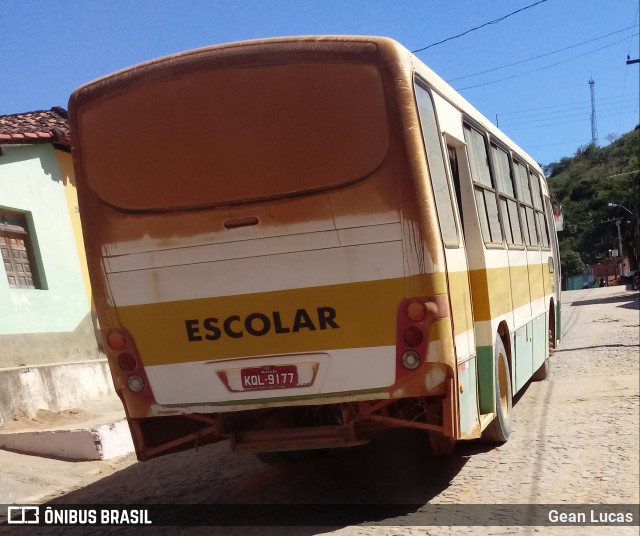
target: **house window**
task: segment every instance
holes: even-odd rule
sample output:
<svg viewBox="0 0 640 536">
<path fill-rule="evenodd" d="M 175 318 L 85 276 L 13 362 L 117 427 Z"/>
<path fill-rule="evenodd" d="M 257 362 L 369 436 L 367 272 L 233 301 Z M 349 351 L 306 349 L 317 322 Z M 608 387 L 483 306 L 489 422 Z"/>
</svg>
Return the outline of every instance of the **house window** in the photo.
<svg viewBox="0 0 640 536">
<path fill-rule="evenodd" d="M 12 211 L 0 210 L 0 251 L 10 288 L 20 288 L 29 289 L 42 288 L 35 259 L 32 239 L 34 234 L 29 230 L 26 214 Z"/>
</svg>

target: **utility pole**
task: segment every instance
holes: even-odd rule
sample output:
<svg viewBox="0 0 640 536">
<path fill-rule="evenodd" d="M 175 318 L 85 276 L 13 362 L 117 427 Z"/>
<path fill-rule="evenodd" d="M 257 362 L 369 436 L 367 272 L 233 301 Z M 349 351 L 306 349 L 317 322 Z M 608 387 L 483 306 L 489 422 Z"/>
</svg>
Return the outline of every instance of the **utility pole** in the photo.
<svg viewBox="0 0 640 536">
<path fill-rule="evenodd" d="M 618 238 L 619 248 L 618 255 L 621 260 L 623 257 L 623 252 L 622 245 L 623 247 L 622 241 L 622 237 L 620 228 L 621 224 L 621 219 L 617 219 L 616 222 Z"/>
<path fill-rule="evenodd" d="M 591 76 L 589 81 L 591 97 L 591 131 L 592 137 L 591 144 L 598 147 L 598 139 L 596 118 L 595 103 L 595 92 L 594 88 L 595 82 Z"/>
<path fill-rule="evenodd" d="M 621 229 L 621 222 L 623 218 L 614 218 L 606 220 L 601 220 L 601 223 L 615 223 L 617 228 L 618 246 L 619 244 L 618 256 L 622 262 L 623 256 L 624 258 L 622 246 L 623 246 L 622 240 Z M 621 274 L 622 276 L 622 267 L 620 267 Z"/>
<path fill-rule="evenodd" d="M 633 212 L 626 207 L 620 204 L 609 202 L 607 207 L 617 207 L 627 211 L 633 219 L 633 226 L 631 246 L 628 251 L 628 258 L 634 261 L 633 265 L 637 271 L 638 268 L 638 254 L 640 251 L 640 218 L 637 213 Z M 624 219 L 619 217 L 616 221 L 616 225 L 618 226 L 618 237 L 621 245 L 620 220 Z"/>
</svg>

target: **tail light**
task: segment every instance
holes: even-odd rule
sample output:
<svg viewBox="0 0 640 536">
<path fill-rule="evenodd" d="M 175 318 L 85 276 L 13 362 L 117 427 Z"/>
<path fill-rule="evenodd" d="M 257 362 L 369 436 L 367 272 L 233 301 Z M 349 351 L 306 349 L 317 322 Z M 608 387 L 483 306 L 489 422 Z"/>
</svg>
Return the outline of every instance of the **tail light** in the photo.
<svg viewBox="0 0 640 536">
<path fill-rule="evenodd" d="M 405 368 L 409 370 L 413 370 L 419 367 L 420 363 L 420 356 L 414 351 L 411 350 L 404 353 L 402 357 L 402 364 Z"/>
<path fill-rule="evenodd" d="M 126 338 L 122 331 L 116 329 L 112 329 L 109 333 L 107 337 L 107 342 L 109 347 L 114 350 L 118 351 L 123 350 L 126 345 Z"/>
<path fill-rule="evenodd" d="M 423 320 L 426 314 L 426 308 L 425 304 L 419 301 L 410 301 L 406 308 L 406 312 L 407 316 L 411 321 L 415 322 L 419 322 Z"/>
<path fill-rule="evenodd" d="M 145 381 L 138 375 L 134 374 L 130 376 L 127 381 L 127 384 L 130 390 L 136 393 L 143 391 L 145 386 Z"/>
<path fill-rule="evenodd" d="M 407 346 L 416 347 L 420 345 L 424 339 L 424 335 L 422 331 L 418 326 L 412 325 L 405 329 L 404 335 L 404 340 Z"/>
<path fill-rule="evenodd" d="M 396 366 L 396 380 L 408 375 L 419 369 L 426 360 L 429 342 L 428 338 L 431 325 L 438 315 L 438 308 L 433 299 L 422 297 L 407 299 L 399 306 L 397 317 L 397 332 L 396 351 L 397 355 Z"/>
<path fill-rule="evenodd" d="M 123 353 L 118 356 L 118 364 L 120 369 L 124 371 L 130 372 L 135 370 L 137 366 L 137 362 L 135 358 L 131 354 L 127 353 Z"/>
<path fill-rule="evenodd" d="M 119 370 L 120 384 L 134 393 L 146 393 L 151 395 L 149 389 L 145 389 L 148 385 L 148 381 L 134 342 L 133 337 L 127 331 L 122 328 L 116 328 L 108 331 L 106 338 L 107 351 L 111 361 L 116 363 Z"/>
</svg>

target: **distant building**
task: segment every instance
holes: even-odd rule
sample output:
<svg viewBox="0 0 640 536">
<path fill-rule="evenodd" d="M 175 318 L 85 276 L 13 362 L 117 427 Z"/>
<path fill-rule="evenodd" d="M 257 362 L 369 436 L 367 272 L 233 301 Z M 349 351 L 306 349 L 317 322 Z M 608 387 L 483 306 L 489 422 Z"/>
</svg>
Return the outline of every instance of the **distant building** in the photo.
<svg viewBox="0 0 640 536">
<path fill-rule="evenodd" d="M 0 116 L 0 250 L 2 257 L 0 269 L 0 368 L 93 360 L 101 357 L 96 340 L 91 303 L 91 296 L 75 188 L 66 111 L 57 107 L 49 110 Z"/>
<path fill-rule="evenodd" d="M 620 276 L 628 275 L 631 273 L 629 267 L 629 261 L 628 257 L 621 258 L 619 257 L 612 257 L 604 260 L 597 264 L 592 266 L 590 270 L 595 279 L 605 278 L 608 282 Z"/>
</svg>

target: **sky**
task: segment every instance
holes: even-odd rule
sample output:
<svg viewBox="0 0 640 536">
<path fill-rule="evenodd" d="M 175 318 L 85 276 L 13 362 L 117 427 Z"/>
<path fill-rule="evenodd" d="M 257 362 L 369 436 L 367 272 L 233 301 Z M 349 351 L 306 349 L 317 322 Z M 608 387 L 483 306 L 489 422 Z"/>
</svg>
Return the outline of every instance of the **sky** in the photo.
<svg viewBox="0 0 640 536">
<path fill-rule="evenodd" d="M 429 47 L 415 54 L 542 165 L 573 154 L 592 139 L 590 78 L 593 82 L 598 143 L 601 147 L 640 124 L 639 100 L 640 63 L 627 65 L 627 58 L 640 59 L 638 0 L 172 0 L 60 0 L 0 0 L 0 115 L 48 109 L 56 105 L 67 108 L 70 92 L 86 82 L 132 65 L 190 49 L 255 38 L 321 34 L 383 35 L 395 39 L 412 51 Z"/>
</svg>

